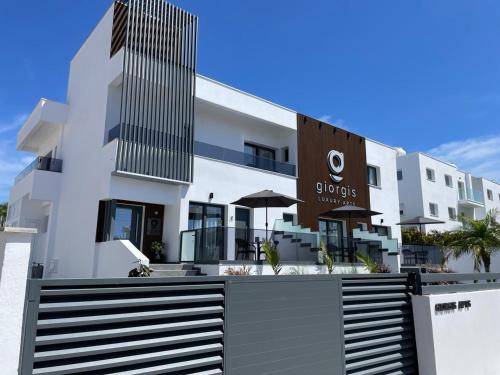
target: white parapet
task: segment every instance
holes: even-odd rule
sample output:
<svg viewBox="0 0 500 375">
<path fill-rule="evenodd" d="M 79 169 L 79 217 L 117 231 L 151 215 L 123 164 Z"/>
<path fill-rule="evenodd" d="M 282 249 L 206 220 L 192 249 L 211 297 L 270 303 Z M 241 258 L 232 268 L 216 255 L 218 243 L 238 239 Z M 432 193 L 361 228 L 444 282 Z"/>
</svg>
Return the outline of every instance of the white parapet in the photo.
<svg viewBox="0 0 500 375">
<path fill-rule="evenodd" d="M 36 233 L 36 229 L 24 228 L 0 228 L 0 320 L 0 362 L 2 365 L 2 374 L 17 374 L 21 344 L 23 319 L 23 315 L 25 302 L 26 284 L 29 274 L 32 236 Z"/>
<path fill-rule="evenodd" d="M 412 296 L 413 312 L 420 374 L 431 375 L 487 375 L 500 374 L 500 358 L 498 351 L 500 340 L 500 290 L 479 291 L 419 296 Z"/>
<path fill-rule="evenodd" d="M 128 240 L 113 240 L 115 241 L 102 242 L 96 244 L 95 264 L 95 278 L 105 278 L 128 277 L 129 271 L 139 266 L 139 261 L 144 265 L 149 266 L 149 259 Z"/>
</svg>

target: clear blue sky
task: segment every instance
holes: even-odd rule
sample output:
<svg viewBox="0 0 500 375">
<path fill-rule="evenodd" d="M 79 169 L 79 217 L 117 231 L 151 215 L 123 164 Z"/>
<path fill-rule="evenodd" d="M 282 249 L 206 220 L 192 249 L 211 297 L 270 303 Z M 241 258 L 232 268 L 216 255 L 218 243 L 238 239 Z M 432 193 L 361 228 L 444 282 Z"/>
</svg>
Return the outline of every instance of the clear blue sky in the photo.
<svg viewBox="0 0 500 375">
<path fill-rule="evenodd" d="M 429 151 L 477 174 L 500 180 L 500 1 L 430 0 L 418 1 L 384 0 L 380 1 L 322 0 L 175 0 L 174 3 L 198 15 L 200 19 L 198 69 L 200 73 L 309 115 L 324 118 L 365 136 L 412 151 Z M 13 177 L 31 157 L 13 152 L 16 130 L 40 97 L 65 101 L 69 61 L 110 4 L 110 0 L 33 0 L 24 2 L 4 1 L 0 13 L 0 39 L 3 52 L 0 59 L 0 200 L 5 200 Z"/>
</svg>

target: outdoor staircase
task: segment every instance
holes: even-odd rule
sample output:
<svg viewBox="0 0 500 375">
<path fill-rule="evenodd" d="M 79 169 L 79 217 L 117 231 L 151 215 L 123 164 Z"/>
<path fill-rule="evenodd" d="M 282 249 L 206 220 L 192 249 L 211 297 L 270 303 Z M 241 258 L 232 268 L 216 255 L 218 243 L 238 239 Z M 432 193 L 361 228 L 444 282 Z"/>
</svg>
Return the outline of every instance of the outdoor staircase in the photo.
<svg viewBox="0 0 500 375">
<path fill-rule="evenodd" d="M 195 276 L 203 276 L 199 268 L 196 267 L 192 264 L 183 263 L 175 264 L 160 264 L 150 263 L 150 269 L 154 271 L 151 273 L 151 277 L 172 277 Z"/>
</svg>

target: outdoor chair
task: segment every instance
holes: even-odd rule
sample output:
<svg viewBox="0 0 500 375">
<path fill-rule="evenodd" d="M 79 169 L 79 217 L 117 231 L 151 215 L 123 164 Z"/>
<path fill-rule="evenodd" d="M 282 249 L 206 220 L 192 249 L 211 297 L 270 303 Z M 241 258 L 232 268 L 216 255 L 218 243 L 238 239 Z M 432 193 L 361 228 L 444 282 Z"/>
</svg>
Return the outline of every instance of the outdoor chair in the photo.
<svg viewBox="0 0 500 375">
<path fill-rule="evenodd" d="M 252 244 L 248 241 L 244 239 L 238 238 L 235 240 L 237 248 L 236 259 L 236 261 L 239 257 L 241 253 L 242 257 L 242 260 L 250 260 L 255 259 L 256 249 L 255 245 Z"/>
</svg>

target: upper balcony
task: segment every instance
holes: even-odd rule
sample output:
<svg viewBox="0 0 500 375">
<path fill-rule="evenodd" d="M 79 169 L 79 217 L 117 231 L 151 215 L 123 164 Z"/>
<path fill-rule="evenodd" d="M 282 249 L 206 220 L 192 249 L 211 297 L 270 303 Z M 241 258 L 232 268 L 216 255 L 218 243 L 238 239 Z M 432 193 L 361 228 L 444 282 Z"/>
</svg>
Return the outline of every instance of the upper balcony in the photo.
<svg viewBox="0 0 500 375">
<path fill-rule="evenodd" d="M 484 199 L 483 192 L 477 190 L 467 189 L 459 189 L 459 197 L 458 203 L 463 206 L 468 207 L 476 208 L 477 207 L 484 207 Z"/>
<path fill-rule="evenodd" d="M 67 120 L 68 105 L 61 103 L 45 99 L 41 99 L 36 106 L 18 133 L 17 138 L 17 149 L 21 151 L 26 151 L 38 153 L 40 145 L 45 145 L 54 139 L 54 143 L 57 143 L 63 127 Z"/>
<path fill-rule="evenodd" d="M 11 201 L 15 201 L 24 196 L 28 195 L 30 199 L 46 201 L 54 201 L 57 197 L 59 191 L 62 168 L 62 160 L 48 157 L 37 157 L 34 161 L 27 166 L 15 179 L 15 183 L 11 191 Z"/>
</svg>

